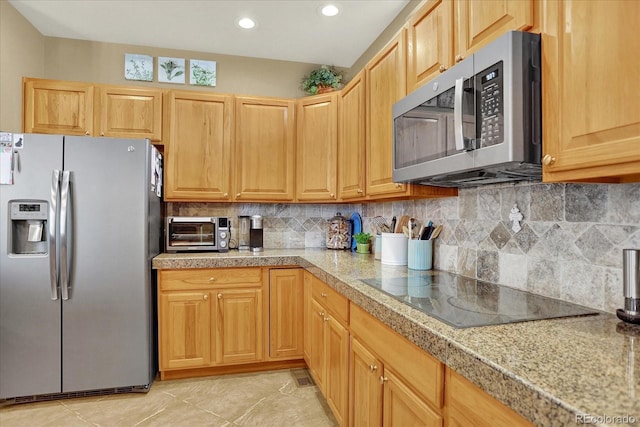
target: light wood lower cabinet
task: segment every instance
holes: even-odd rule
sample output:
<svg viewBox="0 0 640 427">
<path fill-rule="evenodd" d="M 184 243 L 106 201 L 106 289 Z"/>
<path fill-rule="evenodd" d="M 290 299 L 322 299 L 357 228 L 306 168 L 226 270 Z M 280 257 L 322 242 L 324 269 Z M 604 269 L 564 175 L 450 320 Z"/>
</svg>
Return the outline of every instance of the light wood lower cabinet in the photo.
<svg viewBox="0 0 640 427">
<path fill-rule="evenodd" d="M 468 426 L 485 427 L 532 427 L 533 425 L 510 408 L 500 402 L 451 369 L 447 367 L 446 380 L 447 427 L 464 427 Z"/>
<path fill-rule="evenodd" d="M 288 359 L 293 358 L 298 359 L 303 358 L 303 271 L 300 267 L 290 269 L 271 269 L 269 273 L 269 355 L 271 359 Z"/>
<path fill-rule="evenodd" d="M 260 267 L 259 268 L 197 269 L 159 270 L 159 295 L 158 328 L 160 368 L 161 372 L 173 370 L 259 362 L 264 360 L 264 286 Z"/>
<path fill-rule="evenodd" d="M 311 307 L 306 332 L 310 334 L 310 338 L 307 342 L 310 346 L 308 364 L 310 371 L 338 422 L 342 426 L 347 425 L 348 415 L 348 368 L 349 346 L 348 315 L 348 300 L 330 288 L 317 278 L 311 276 L 311 294 L 305 294 L 306 298 L 311 298 L 310 307 Z"/>
<path fill-rule="evenodd" d="M 407 425 L 426 426 L 442 426 L 444 365 L 356 306 L 351 304 L 350 315 L 351 345 L 350 356 L 351 360 L 349 378 L 350 397 L 349 426 L 403 426 Z"/>
</svg>

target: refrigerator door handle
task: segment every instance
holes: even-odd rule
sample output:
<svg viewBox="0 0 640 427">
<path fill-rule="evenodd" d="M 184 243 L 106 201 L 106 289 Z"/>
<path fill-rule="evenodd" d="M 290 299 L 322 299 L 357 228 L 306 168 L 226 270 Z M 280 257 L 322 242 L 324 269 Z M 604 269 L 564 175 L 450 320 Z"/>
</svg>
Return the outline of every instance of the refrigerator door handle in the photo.
<svg viewBox="0 0 640 427">
<path fill-rule="evenodd" d="M 58 300 L 59 296 L 58 291 L 58 253 L 57 249 L 58 211 L 58 204 L 60 192 L 60 170 L 54 170 L 52 174 L 51 196 L 49 214 L 49 224 L 48 228 L 49 236 L 49 256 L 51 291 L 51 300 Z"/>
<path fill-rule="evenodd" d="M 62 171 L 62 175 L 60 197 L 60 218 L 59 222 L 60 228 L 60 276 L 62 300 L 69 300 L 70 276 L 70 266 L 72 258 L 71 225 L 69 220 L 72 213 L 70 183 L 70 171 Z"/>
</svg>

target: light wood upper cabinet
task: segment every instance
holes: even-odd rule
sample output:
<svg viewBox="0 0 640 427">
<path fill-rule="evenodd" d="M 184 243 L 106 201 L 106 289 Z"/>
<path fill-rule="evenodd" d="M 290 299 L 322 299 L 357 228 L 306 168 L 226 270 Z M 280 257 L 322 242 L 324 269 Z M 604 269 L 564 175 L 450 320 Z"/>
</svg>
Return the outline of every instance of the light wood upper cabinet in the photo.
<svg viewBox="0 0 640 427">
<path fill-rule="evenodd" d="M 406 185 L 394 183 L 392 177 L 392 105 L 406 95 L 406 59 L 405 54 L 406 30 L 403 29 L 386 47 L 365 66 L 367 94 L 367 125 L 368 131 L 366 141 L 367 175 L 366 190 L 368 197 L 387 195 L 393 196 L 406 191 Z"/>
<path fill-rule="evenodd" d="M 231 122 L 233 102 L 231 96 L 187 91 L 170 91 L 167 96 L 168 138 L 165 148 L 165 178 L 165 201 L 191 200 L 198 201 L 230 200 L 231 188 L 231 148 L 232 126 Z"/>
<path fill-rule="evenodd" d="M 271 269 L 269 274 L 269 355 L 271 359 L 291 358 L 298 359 L 303 358 L 303 269 L 294 268 L 292 269 Z"/>
<path fill-rule="evenodd" d="M 297 103 L 297 144 L 296 149 L 297 157 L 296 166 L 297 170 L 296 189 L 297 199 L 301 201 L 336 201 L 337 181 L 338 102 L 336 93 L 331 93 L 299 99 Z"/>
<path fill-rule="evenodd" d="M 589 1 L 559 1 L 545 1 L 544 28 L 542 43 L 543 129 L 543 180 L 549 182 L 580 180 L 608 182 L 640 181 L 640 88 L 637 83 L 640 66 L 640 37 L 636 34 L 640 15 L 640 2 L 599 0 Z"/>
<path fill-rule="evenodd" d="M 94 86 L 90 84 L 64 81 L 23 78 L 23 102 L 24 106 L 23 121 L 23 131 L 27 133 L 37 133 L 75 135 L 92 135 L 94 130 L 93 124 L 94 94 Z"/>
<path fill-rule="evenodd" d="M 245 97 L 236 97 L 235 106 L 235 200 L 240 201 L 290 201 L 294 200 L 295 132 L 295 100 L 271 98 Z"/>
<path fill-rule="evenodd" d="M 453 20 L 454 2 L 449 0 L 428 0 L 412 15 L 407 25 L 408 31 L 407 58 L 407 93 L 411 92 L 449 68 L 453 65 L 453 46 L 454 34 Z"/>
<path fill-rule="evenodd" d="M 186 291 L 173 293 L 160 293 L 159 298 L 159 358 L 161 371 L 172 369 L 204 367 L 211 365 L 211 316 L 210 293 L 206 291 Z"/>
<path fill-rule="evenodd" d="M 526 31 L 534 27 L 534 0 L 494 0 L 488 1 L 460 0 L 455 2 L 456 6 L 456 18 L 455 26 L 456 30 L 455 61 L 458 62 L 481 47 L 487 44 L 506 32 L 512 30 Z"/>
<path fill-rule="evenodd" d="M 446 382 L 447 427 L 464 427 L 468 426 L 487 427 L 533 427 L 532 423 L 525 419 L 510 408 L 500 402 L 451 369 L 447 367 Z"/>
<path fill-rule="evenodd" d="M 147 138 L 153 141 L 162 141 L 162 90 L 151 88 L 134 88 L 118 86 L 101 86 L 97 88 L 99 95 L 99 106 L 96 110 L 95 119 L 97 133 L 99 136 L 131 138 Z"/>
<path fill-rule="evenodd" d="M 360 72 L 342 89 L 339 95 L 338 146 L 338 196 L 340 200 L 351 201 L 364 198 L 365 194 L 365 184 L 366 120 L 366 101 L 365 72 Z"/>
</svg>

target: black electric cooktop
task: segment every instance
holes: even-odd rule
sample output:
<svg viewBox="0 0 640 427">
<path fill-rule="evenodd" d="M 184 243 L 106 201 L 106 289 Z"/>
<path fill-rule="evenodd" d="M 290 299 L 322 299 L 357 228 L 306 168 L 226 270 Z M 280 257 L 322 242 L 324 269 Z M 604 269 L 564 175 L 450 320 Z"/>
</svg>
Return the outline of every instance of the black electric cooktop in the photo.
<svg viewBox="0 0 640 427">
<path fill-rule="evenodd" d="M 361 280 L 365 283 L 411 306 L 456 328 L 462 328 L 503 324 L 535 320 L 596 314 L 595 310 L 564 301 L 558 300 L 503 286 L 489 283 L 441 271 L 416 271 L 408 270 L 408 276 L 391 276 L 383 274 L 379 277 Z"/>
</svg>

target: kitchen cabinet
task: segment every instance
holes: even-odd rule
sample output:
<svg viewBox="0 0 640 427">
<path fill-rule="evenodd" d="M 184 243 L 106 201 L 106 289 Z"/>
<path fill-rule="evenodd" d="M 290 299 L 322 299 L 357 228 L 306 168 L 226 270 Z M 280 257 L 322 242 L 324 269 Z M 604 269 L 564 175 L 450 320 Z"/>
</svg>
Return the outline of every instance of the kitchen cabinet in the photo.
<svg viewBox="0 0 640 427">
<path fill-rule="evenodd" d="M 23 78 L 23 102 L 24 106 L 23 119 L 23 131 L 27 133 L 61 134 L 70 135 L 93 135 L 94 131 L 93 121 L 94 85 L 85 83 Z"/>
<path fill-rule="evenodd" d="M 24 85 L 23 132 L 34 133 L 77 135 L 87 135 L 124 138 L 147 138 L 155 142 L 162 141 L 162 89 L 108 85 L 26 78 L 22 80 Z"/>
<path fill-rule="evenodd" d="M 410 93 L 452 66 L 453 62 L 454 30 L 453 22 L 454 2 L 449 0 L 428 0 L 417 10 L 411 16 L 407 24 L 408 32 L 407 55 L 407 92 Z"/>
<path fill-rule="evenodd" d="M 297 103 L 297 124 L 296 167 L 297 171 L 296 188 L 297 201 L 335 201 L 337 192 L 337 178 L 338 104 L 336 92 L 299 99 Z"/>
<path fill-rule="evenodd" d="M 289 269 L 270 269 L 269 274 L 269 353 L 270 359 L 302 359 L 303 353 L 303 270 L 299 268 L 291 268 Z"/>
<path fill-rule="evenodd" d="M 456 2 L 455 21 L 455 38 L 456 42 L 454 60 L 458 62 L 506 32 L 511 30 L 528 31 L 534 27 L 534 0 L 503 0 L 485 1 L 461 0 Z"/>
<path fill-rule="evenodd" d="M 509 408 L 498 401 L 466 379 L 451 369 L 447 367 L 446 378 L 446 389 L 447 427 L 463 427 L 472 425 L 479 427 L 530 427 L 534 425 Z"/>
<path fill-rule="evenodd" d="M 250 97 L 236 97 L 235 102 L 235 201 L 293 201 L 295 194 L 294 190 L 295 150 L 295 101 L 289 99 Z"/>
<path fill-rule="evenodd" d="M 395 38 L 365 66 L 367 125 L 366 148 L 366 189 L 367 199 L 377 200 L 388 198 L 433 197 L 457 196 L 457 189 L 426 186 L 414 184 L 395 183 L 392 176 L 393 142 L 393 131 L 392 110 L 393 104 L 406 95 L 406 69 L 405 58 L 406 29 L 402 29 Z"/>
<path fill-rule="evenodd" d="M 365 198 L 365 170 L 366 164 L 365 159 L 366 145 L 366 101 L 365 72 L 360 72 L 340 91 L 338 101 L 339 108 L 338 133 L 338 198 L 342 201 L 354 201 Z"/>
<path fill-rule="evenodd" d="M 640 56 L 634 53 L 640 51 L 640 39 L 637 34 L 637 26 L 640 15 L 640 2 L 598 0 L 594 1 L 544 1 L 544 26 L 542 35 L 543 137 L 543 180 L 547 182 L 586 181 L 611 182 L 627 182 L 640 180 L 640 91 L 636 83 L 640 62 Z"/>
<path fill-rule="evenodd" d="M 304 332 L 310 334 L 309 345 L 310 344 L 308 366 L 312 375 L 337 420 L 339 425 L 346 425 L 348 412 L 348 368 L 349 346 L 348 317 L 348 300 L 315 277 L 311 276 L 311 295 L 305 295 L 311 298 L 308 329 Z"/>
<path fill-rule="evenodd" d="M 265 315 L 264 287 L 261 268 L 222 268 L 220 269 L 184 269 L 159 271 L 158 318 L 158 329 L 160 370 L 163 380 L 169 371 L 191 368 L 199 368 L 260 362 L 264 360 Z"/>
<path fill-rule="evenodd" d="M 379 426 L 412 425 L 443 426 L 444 382 L 444 365 L 440 362 L 399 335 L 355 305 L 351 303 L 350 316 L 351 344 L 350 353 L 349 390 L 349 426 Z"/>
<path fill-rule="evenodd" d="M 232 96 L 188 91 L 170 91 L 166 98 L 167 110 L 168 137 L 165 146 L 165 201 L 229 201 L 231 192 L 231 151 L 233 100 Z"/>
</svg>

